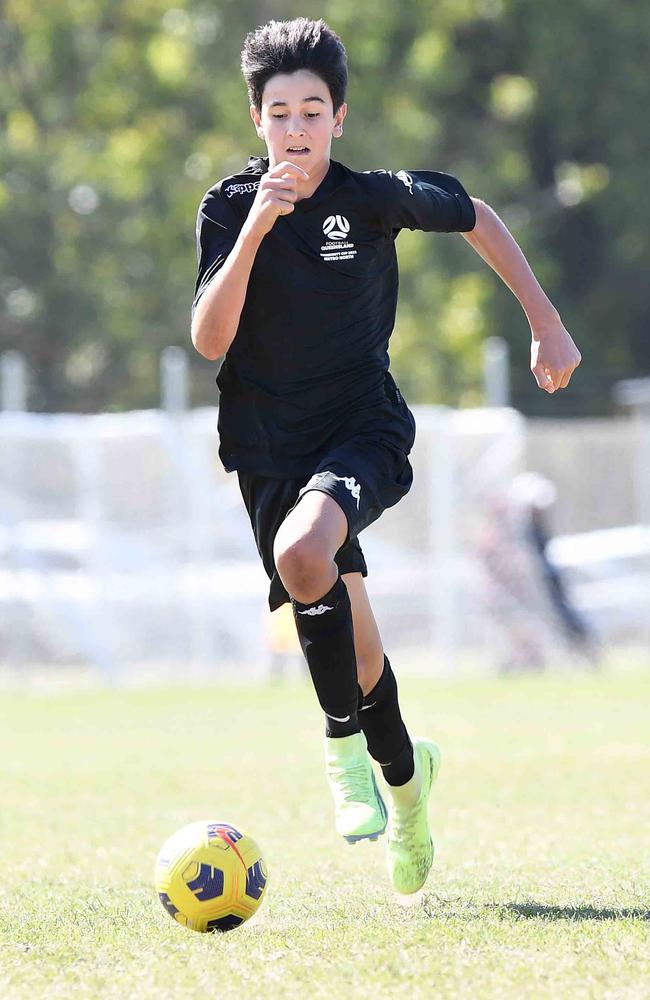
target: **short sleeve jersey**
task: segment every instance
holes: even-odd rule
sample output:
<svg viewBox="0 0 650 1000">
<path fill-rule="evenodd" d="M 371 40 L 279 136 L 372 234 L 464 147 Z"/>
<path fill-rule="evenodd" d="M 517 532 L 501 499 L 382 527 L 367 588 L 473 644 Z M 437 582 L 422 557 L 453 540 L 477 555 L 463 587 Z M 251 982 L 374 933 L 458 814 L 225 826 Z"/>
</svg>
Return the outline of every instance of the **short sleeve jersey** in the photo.
<svg viewBox="0 0 650 1000">
<path fill-rule="evenodd" d="M 237 332 L 218 373 L 220 457 L 226 471 L 240 470 L 283 479 L 308 475 L 329 450 L 358 435 L 370 434 L 409 453 L 415 437 L 415 421 L 389 373 L 388 344 L 394 325 L 399 287 L 395 240 L 401 229 L 446 232 L 470 231 L 476 223 L 472 201 L 458 180 L 447 174 L 430 171 L 356 171 L 331 160 L 328 172 L 312 196 L 297 202 L 293 213 L 279 217 L 261 243 L 253 265 Z M 252 205 L 261 177 L 268 169 L 268 159 L 252 157 L 243 172 L 221 180 L 206 193 L 200 205 L 197 222 L 198 272 L 193 309 L 231 252 Z"/>
</svg>

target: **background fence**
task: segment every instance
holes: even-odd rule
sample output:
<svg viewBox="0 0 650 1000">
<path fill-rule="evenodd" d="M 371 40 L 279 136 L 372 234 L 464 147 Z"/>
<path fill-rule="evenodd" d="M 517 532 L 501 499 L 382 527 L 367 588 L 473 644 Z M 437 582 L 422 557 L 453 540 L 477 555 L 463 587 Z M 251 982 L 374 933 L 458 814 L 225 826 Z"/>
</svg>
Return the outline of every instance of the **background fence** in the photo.
<svg viewBox="0 0 650 1000">
<path fill-rule="evenodd" d="M 291 650 L 291 626 L 271 624 L 266 601 L 268 586 L 234 475 L 225 475 L 217 458 L 216 409 L 176 413 L 149 411 L 81 416 L 10 413 L 0 414 L 0 663 L 7 672 L 34 667 L 90 667 L 120 682 L 144 675 L 202 677 L 237 672 L 252 676 L 268 670 L 274 652 Z M 527 422 L 512 409 L 453 410 L 415 406 L 418 434 L 411 458 L 416 478 L 411 493 L 360 536 L 370 570 L 367 584 L 387 650 L 409 650 L 409 661 L 435 673 L 456 670 L 469 663 L 488 670 L 532 667 L 592 655 L 591 642 L 647 643 L 650 618 L 650 528 L 645 521 L 639 468 L 649 424 L 625 420 Z M 533 528 L 535 511 L 556 536 L 546 551 L 563 574 L 569 603 L 591 636 L 587 646 L 567 624 Z"/>
</svg>

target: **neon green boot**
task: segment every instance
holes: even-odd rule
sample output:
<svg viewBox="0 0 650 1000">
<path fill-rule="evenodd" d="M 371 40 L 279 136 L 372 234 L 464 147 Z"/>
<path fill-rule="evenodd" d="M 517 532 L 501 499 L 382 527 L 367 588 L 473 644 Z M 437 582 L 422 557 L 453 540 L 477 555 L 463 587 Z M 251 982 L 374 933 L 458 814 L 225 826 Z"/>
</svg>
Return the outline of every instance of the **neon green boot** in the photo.
<svg viewBox="0 0 650 1000">
<path fill-rule="evenodd" d="M 350 844 L 364 839 L 375 840 L 384 832 L 387 822 L 386 807 L 378 789 L 363 732 L 342 738 L 325 738 L 326 774 L 335 805 L 336 829 Z"/>
<path fill-rule="evenodd" d="M 419 738 L 413 740 L 415 767 L 414 779 L 421 783 L 419 795 L 413 805 L 400 804 L 391 795 L 388 830 L 387 861 L 390 878 L 396 891 L 402 894 L 410 894 L 416 892 L 424 885 L 433 861 L 434 849 L 428 822 L 428 800 L 433 783 L 437 777 L 440 765 L 440 751 L 436 743 Z"/>
</svg>

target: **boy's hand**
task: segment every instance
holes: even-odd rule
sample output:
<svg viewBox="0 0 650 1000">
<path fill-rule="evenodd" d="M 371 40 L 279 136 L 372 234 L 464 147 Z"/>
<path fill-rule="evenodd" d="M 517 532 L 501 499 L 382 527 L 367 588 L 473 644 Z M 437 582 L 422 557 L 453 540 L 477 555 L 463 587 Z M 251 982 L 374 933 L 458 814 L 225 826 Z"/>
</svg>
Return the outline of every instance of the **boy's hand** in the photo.
<svg viewBox="0 0 650 1000">
<path fill-rule="evenodd" d="M 531 370 L 539 387 L 549 393 L 568 387 L 572 373 L 581 361 L 581 356 L 573 340 L 561 321 L 560 316 L 556 314 L 549 319 L 530 321 L 532 337 L 531 348 Z"/>
<path fill-rule="evenodd" d="M 261 238 L 269 232 L 280 215 L 287 215 L 293 212 L 298 195 L 297 188 L 298 180 L 309 179 L 309 175 L 299 166 L 287 161 L 283 161 L 275 166 L 262 176 L 257 193 L 247 219 L 246 227 Z"/>
</svg>

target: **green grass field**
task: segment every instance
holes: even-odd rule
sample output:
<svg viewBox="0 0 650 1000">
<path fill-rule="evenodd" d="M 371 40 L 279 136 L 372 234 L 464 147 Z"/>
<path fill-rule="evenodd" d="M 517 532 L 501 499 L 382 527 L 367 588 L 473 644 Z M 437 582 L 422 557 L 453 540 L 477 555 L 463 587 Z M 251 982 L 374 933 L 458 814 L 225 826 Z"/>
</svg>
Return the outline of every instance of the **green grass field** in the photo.
<svg viewBox="0 0 650 1000">
<path fill-rule="evenodd" d="M 335 835 L 323 770 L 320 715 L 308 684 L 69 693 L 47 696 L 4 692 L 0 706 L 1 797 L 0 994 L 3 998 L 366 998 L 528 997 L 621 998 L 650 997 L 650 848 L 648 677 L 630 673 L 595 677 L 584 675 L 448 682 L 406 679 L 401 685 L 405 715 L 413 734 L 431 734 L 443 747 L 443 765 L 431 808 L 438 854 L 425 891 L 404 908 L 393 895 L 385 878 L 382 843 L 348 846 Z M 227 935 L 199 935 L 176 925 L 161 908 L 150 882 L 160 843 L 179 826 L 206 817 L 229 820 L 252 833 L 264 849 L 270 878 L 266 899 L 255 919 Z"/>
</svg>

